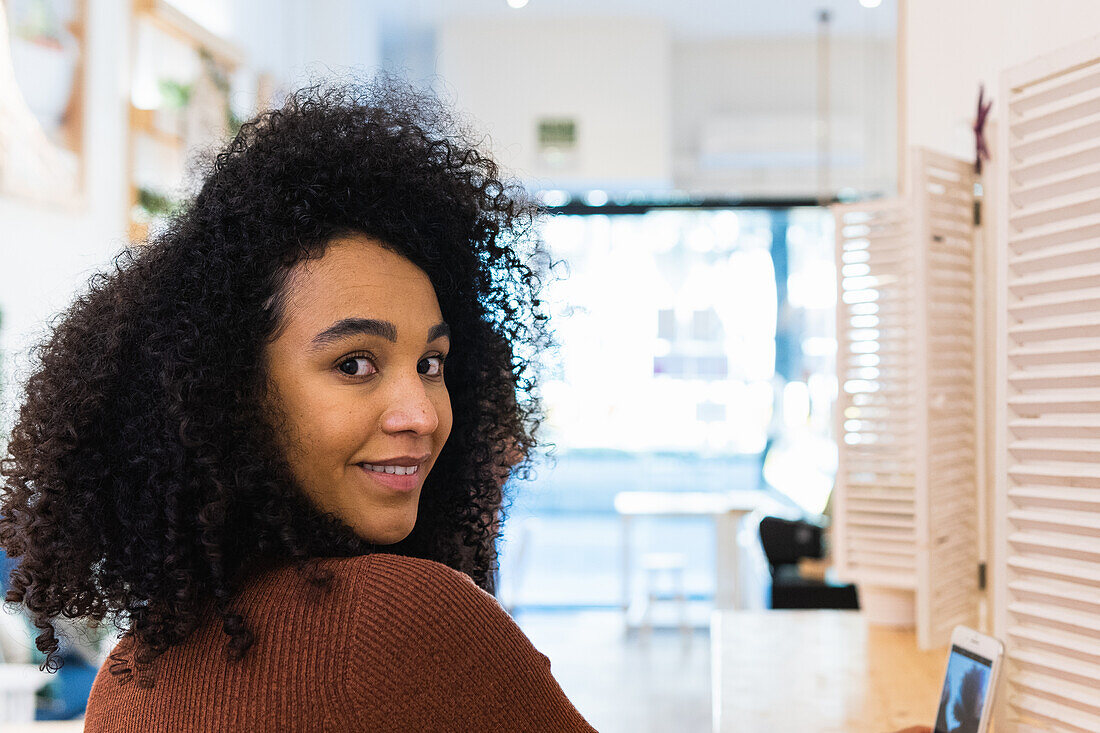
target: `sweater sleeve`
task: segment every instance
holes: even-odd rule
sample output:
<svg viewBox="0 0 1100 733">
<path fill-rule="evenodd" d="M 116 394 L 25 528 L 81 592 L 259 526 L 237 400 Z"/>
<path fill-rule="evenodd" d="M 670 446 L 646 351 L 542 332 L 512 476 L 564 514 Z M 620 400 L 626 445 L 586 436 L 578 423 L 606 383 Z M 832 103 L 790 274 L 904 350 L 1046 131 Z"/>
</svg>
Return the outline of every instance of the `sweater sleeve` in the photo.
<svg viewBox="0 0 1100 733">
<path fill-rule="evenodd" d="M 568 699 L 552 675 L 550 660 L 541 654 L 493 597 L 476 586 L 468 576 L 436 562 L 383 554 L 370 556 L 356 585 L 358 614 L 345 668 L 353 718 L 345 730 L 492 731 L 594 731 Z"/>
</svg>

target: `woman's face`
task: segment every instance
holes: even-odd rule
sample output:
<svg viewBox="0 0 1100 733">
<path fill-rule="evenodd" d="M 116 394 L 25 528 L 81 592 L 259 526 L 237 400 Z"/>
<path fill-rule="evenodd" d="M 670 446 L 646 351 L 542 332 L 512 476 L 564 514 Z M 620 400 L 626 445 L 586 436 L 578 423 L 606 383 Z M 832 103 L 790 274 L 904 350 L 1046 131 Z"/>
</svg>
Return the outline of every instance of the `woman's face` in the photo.
<svg viewBox="0 0 1100 733">
<path fill-rule="evenodd" d="M 333 239 L 322 258 L 302 261 L 295 266 L 288 281 L 283 329 L 264 351 L 274 397 L 290 422 L 291 432 L 283 448 L 298 483 L 320 510 L 333 512 L 364 539 L 381 545 L 402 541 L 414 528 L 422 486 L 450 433 L 453 415 L 441 368 L 450 343 L 432 284 L 424 271 L 365 235 L 349 235 Z"/>
</svg>

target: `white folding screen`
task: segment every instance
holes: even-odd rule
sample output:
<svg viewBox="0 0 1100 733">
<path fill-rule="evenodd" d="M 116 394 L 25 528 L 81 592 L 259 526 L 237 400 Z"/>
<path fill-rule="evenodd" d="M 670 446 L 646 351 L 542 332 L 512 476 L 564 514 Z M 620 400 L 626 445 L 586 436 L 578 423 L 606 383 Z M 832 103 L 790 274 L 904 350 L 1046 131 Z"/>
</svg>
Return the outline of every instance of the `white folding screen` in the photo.
<svg viewBox="0 0 1100 733">
<path fill-rule="evenodd" d="M 979 365 L 976 354 L 977 327 L 974 206 L 974 175 L 971 163 L 917 149 L 913 166 L 918 244 L 924 265 L 923 292 L 918 294 L 918 308 L 924 311 L 923 360 L 920 377 L 924 423 L 920 437 L 927 472 L 918 495 L 918 535 L 927 551 L 918 554 L 917 618 L 919 642 L 925 647 L 948 644 L 955 625 L 977 626 L 980 597 L 977 469 L 980 458 L 977 438 Z"/>
<path fill-rule="evenodd" d="M 834 499 L 834 553 L 839 573 L 847 579 L 875 587 L 914 590 L 917 582 L 916 553 L 916 376 L 915 309 L 917 263 L 912 208 L 906 201 L 892 200 L 863 205 L 836 206 L 838 274 L 838 378 L 840 386 L 837 408 L 840 459 Z"/>
<path fill-rule="evenodd" d="M 840 459 L 836 490 L 834 548 L 839 574 L 858 583 L 865 598 L 885 588 L 913 594 L 919 645 L 926 647 L 946 644 L 956 623 L 976 624 L 978 604 L 978 570 L 976 392 L 973 176 L 967 163 L 914 148 L 911 193 L 907 198 L 836 207 L 839 288 L 838 323 L 838 428 Z"/>
<path fill-rule="evenodd" d="M 999 277 L 997 475 L 995 523 L 995 629 L 1007 648 L 1001 717 L 1010 730 L 1100 731 L 1100 41 L 1093 40 L 1008 71 L 1003 78 L 1002 95 L 1006 109 L 1000 160 L 1003 201 L 998 224 Z"/>
</svg>

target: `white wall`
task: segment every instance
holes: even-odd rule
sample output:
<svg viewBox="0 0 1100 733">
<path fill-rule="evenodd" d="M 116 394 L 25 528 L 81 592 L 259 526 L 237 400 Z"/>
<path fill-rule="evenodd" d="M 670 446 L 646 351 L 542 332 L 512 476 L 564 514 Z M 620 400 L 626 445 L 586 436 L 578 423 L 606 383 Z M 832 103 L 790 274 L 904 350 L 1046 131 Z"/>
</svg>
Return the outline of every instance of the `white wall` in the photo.
<svg viewBox="0 0 1100 733">
<path fill-rule="evenodd" d="M 125 107 L 127 103 L 128 35 L 117 32 L 128 23 L 129 3 L 124 0 L 89 0 L 86 33 L 87 42 L 84 147 L 86 158 L 86 204 L 76 212 L 67 212 L 15 199 L 0 197 L 0 354 L 0 403 L 10 409 L 0 408 L 0 436 L 8 422 L 17 386 L 12 383 L 28 343 L 44 333 L 46 319 L 67 304 L 80 285 L 115 254 L 124 243 L 127 193 L 124 174 L 125 154 Z"/>
<path fill-rule="evenodd" d="M 676 38 L 661 20 L 638 17 L 516 17 L 445 19 L 437 36 L 435 68 L 411 70 L 421 79 L 435 72 L 457 106 L 473 115 L 475 126 L 489 133 L 496 157 L 536 188 L 643 190 L 659 195 L 675 188 L 715 196 L 784 197 L 817 195 L 817 47 L 814 35 L 792 38 Z M 893 39 L 846 35 L 830 38 L 830 175 L 825 193 L 844 188 L 877 193 L 893 191 L 896 179 L 896 51 Z M 578 119 L 579 149 L 575 165 L 556 169 L 540 160 L 535 147 L 537 118 L 559 115 Z"/>
<path fill-rule="evenodd" d="M 376 15 L 370 8 L 354 0 L 234 0 L 228 36 L 244 50 L 250 71 L 265 71 L 272 74 L 281 92 L 293 91 L 314 78 L 343 77 L 373 74 L 380 62 L 380 45 Z"/>
<path fill-rule="evenodd" d="M 438 71 L 444 83 L 443 90 L 459 108 L 473 117 L 473 125 L 489 135 L 494 157 L 519 176 L 559 188 L 668 189 L 671 179 L 669 84 L 669 35 L 663 24 L 655 20 L 597 17 L 447 20 L 437 34 Z M 537 148 L 537 120 L 543 117 L 564 117 L 576 120 L 577 146 L 575 159 L 558 169 L 540 159 Z"/>
<path fill-rule="evenodd" d="M 0 196 L 0 437 L 10 426 L 22 379 L 26 372 L 28 347 L 46 334 L 48 320 L 69 304 L 93 273 L 108 268 L 111 258 L 124 247 L 128 196 L 126 172 L 127 154 L 126 135 L 130 64 L 130 0 L 88 0 L 84 150 L 86 154 L 86 205 L 73 212 Z M 319 0 L 308 4 L 297 0 L 235 0 L 231 6 L 209 0 L 177 0 L 174 4 L 242 48 L 252 79 L 258 71 L 270 71 L 282 92 L 296 88 L 312 73 L 326 76 L 355 69 L 371 72 L 379 65 L 379 46 L 374 15 L 351 0 Z M 256 92 L 246 84 L 234 101 L 236 109 L 252 111 Z"/>
<path fill-rule="evenodd" d="M 975 117 L 979 82 L 995 97 L 990 120 L 1000 120 L 1003 110 L 999 87 L 1001 70 L 1100 33 L 1100 2 L 1086 0 L 907 0 L 899 10 L 905 41 L 903 68 L 904 99 L 902 112 L 908 144 L 924 146 L 972 160 L 975 151 L 971 126 Z"/>
<path fill-rule="evenodd" d="M 673 146 L 677 187 L 720 194 L 742 193 L 751 196 L 817 196 L 817 44 L 813 35 L 796 38 L 731 39 L 675 43 L 672 58 Z M 829 167 L 826 194 L 846 187 L 865 192 L 890 192 L 896 185 L 896 52 L 893 39 L 842 36 L 829 39 Z"/>
</svg>

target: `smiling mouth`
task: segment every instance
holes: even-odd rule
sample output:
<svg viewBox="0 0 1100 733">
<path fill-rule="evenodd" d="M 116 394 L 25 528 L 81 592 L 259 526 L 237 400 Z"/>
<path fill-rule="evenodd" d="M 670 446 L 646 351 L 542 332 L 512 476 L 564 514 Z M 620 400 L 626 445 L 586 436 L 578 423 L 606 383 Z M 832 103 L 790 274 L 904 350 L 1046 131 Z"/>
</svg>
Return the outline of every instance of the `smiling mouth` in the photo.
<svg viewBox="0 0 1100 733">
<path fill-rule="evenodd" d="M 381 465 L 375 465 L 364 463 L 357 464 L 370 472 L 377 473 L 381 473 L 397 475 L 413 475 L 418 473 L 419 465 L 411 466 Z"/>
<path fill-rule="evenodd" d="M 414 492 L 421 483 L 420 469 L 422 464 L 413 466 L 375 465 L 363 463 L 357 465 L 374 486 L 402 493 Z"/>
</svg>

